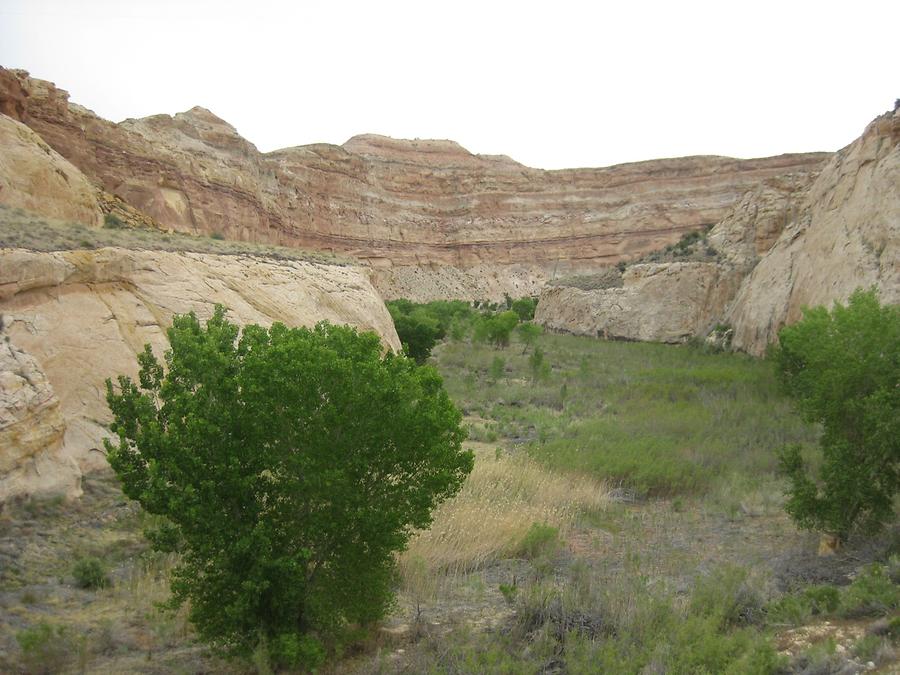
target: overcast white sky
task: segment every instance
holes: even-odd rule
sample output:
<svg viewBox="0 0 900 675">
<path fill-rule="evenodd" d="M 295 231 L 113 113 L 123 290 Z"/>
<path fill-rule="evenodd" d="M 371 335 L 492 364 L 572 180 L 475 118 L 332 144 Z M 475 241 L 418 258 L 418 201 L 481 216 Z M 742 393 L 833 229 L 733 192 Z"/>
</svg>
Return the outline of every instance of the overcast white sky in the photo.
<svg viewBox="0 0 900 675">
<path fill-rule="evenodd" d="M 341 143 L 356 134 L 370 132 L 402 138 L 451 138 L 474 152 L 507 154 L 528 165 L 544 168 L 594 166 L 693 153 L 752 157 L 797 151 L 834 150 L 852 141 L 872 118 L 891 107 L 900 93 L 900 1 L 806 2 L 756 0 L 752 2 L 628 1 L 605 2 L 371 1 L 87 0 L 0 0 L 0 66 L 23 68 L 70 91 L 72 100 L 111 120 L 182 111 L 199 104 L 214 111 L 263 151 L 315 142 Z"/>
</svg>

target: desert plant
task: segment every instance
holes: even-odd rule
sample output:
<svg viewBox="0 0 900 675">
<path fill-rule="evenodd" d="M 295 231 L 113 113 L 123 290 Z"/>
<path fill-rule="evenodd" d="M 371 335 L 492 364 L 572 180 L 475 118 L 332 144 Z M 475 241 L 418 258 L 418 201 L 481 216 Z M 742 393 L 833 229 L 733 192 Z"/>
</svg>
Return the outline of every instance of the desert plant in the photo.
<svg viewBox="0 0 900 675">
<path fill-rule="evenodd" d="M 102 561 L 95 557 L 86 557 L 77 560 L 73 567 L 72 573 L 77 586 L 84 589 L 97 589 L 104 588 L 110 585 L 110 581 Z"/>
<path fill-rule="evenodd" d="M 515 552 L 522 557 L 529 559 L 534 559 L 542 555 L 551 555 L 560 547 L 560 538 L 558 528 L 542 523 L 535 522 L 531 526 L 526 534 L 518 544 Z"/>
<path fill-rule="evenodd" d="M 121 229 L 125 227 L 125 223 L 120 217 L 115 214 L 111 213 L 107 213 L 104 217 L 104 227 L 111 229 Z"/>
<path fill-rule="evenodd" d="M 74 658 L 73 644 L 68 632 L 64 626 L 55 625 L 42 621 L 36 625 L 18 632 L 15 636 L 21 651 L 21 662 L 24 667 L 25 672 L 31 675 L 50 675 L 64 671 Z"/>
</svg>

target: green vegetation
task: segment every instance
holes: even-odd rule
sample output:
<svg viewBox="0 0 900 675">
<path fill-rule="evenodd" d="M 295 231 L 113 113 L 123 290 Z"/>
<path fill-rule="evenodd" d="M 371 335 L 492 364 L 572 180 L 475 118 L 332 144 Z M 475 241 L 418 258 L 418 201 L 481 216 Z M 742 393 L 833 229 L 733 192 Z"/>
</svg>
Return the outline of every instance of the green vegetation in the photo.
<svg viewBox="0 0 900 675">
<path fill-rule="evenodd" d="M 512 301 L 509 305 L 509 309 L 516 313 L 520 321 L 524 322 L 533 320 L 537 305 L 537 298 L 524 297 Z"/>
<path fill-rule="evenodd" d="M 533 523 L 528 531 L 517 546 L 515 551 L 516 555 L 529 559 L 537 558 L 542 555 L 554 554 L 561 544 L 559 532 L 558 528 L 542 523 Z"/>
<path fill-rule="evenodd" d="M 434 301 L 422 304 L 417 304 L 405 299 L 392 300 L 386 303 L 406 354 L 420 363 L 424 363 L 429 357 L 434 346 L 448 335 L 455 342 L 463 341 L 471 334 L 474 341 L 491 344 L 499 349 L 509 345 L 513 333 L 523 316 L 533 318 L 537 301 L 530 298 L 522 298 L 515 301 L 507 297 L 507 306 L 514 308 L 503 311 L 488 309 L 478 312 L 468 303 L 461 301 Z M 521 334 L 526 337 L 526 345 L 534 342 L 541 331 L 537 326 L 525 329 Z M 526 323 L 521 326 L 533 326 Z"/>
<path fill-rule="evenodd" d="M 790 400 L 780 395 L 773 371 L 766 363 L 738 353 L 707 353 L 690 347 L 642 343 L 609 342 L 547 333 L 536 340 L 534 353 L 522 354 L 522 349 L 506 349 L 504 382 L 498 384 L 489 371 L 497 352 L 480 343 L 445 343 L 437 353 L 436 360 L 452 398 L 468 413 L 491 420 L 501 440 L 523 446 L 528 453 L 555 470 L 584 473 L 648 496 L 723 494 L 725 499 L 746 505 L 760 500 L 780 503 L 777 450 L 789 442 L 809 446 L 816 438 L 815 429 L 803 423 L 791 409 Z"/>
<path fill-rule="evenodd" d="M 621 580 L 619 585 L 596 584 L 584 564 L 572 564 L 562 584 L 540 582 L 517 588 L 507 585 L 507 596 L 515 611 L 507 631 L 478 635 L 465 630 L 427 640 L 412 657 L 411 672 L 507 673 L 546 672 L 552 667 L 568 673 L 637 673 L 642 672 L 759 674 L 780 672 L 788 661 L 776 653 L 765 632 L 754 625 L 755 604 L 742 575 L 729 572 L 717 573 L 700 583 L 686 603 L 674 602 L 674 598 L 640 579 Z"/>
<path fill-rule="evenodd" d="M 105 567 L 99 559 L 94 557 L 87 557 L 77 560 L 73 568 L 73 576 L 78 587 L 85 589 L 98 589 L 108 587 L 110 583 Z"/>
<path fill-rule="evenodd" d="M 831 532 L 844 540 L 857 527 L 874 533 L 893 517 L 894 498 L 900 489 L 900 307 L 880 304 L 875 290 L 854 292 L 846 306 L 836 303 L 832 312 L 823 307 L 805 310 L 803 320 L 781 330 L 773 356 L 784 391 L 793 398 L 801 414 L 808 422 L 820 424 L 823 430 L 820 443 L 823 458 L 819 471 L 811 474 L 799 445 L 787 445 L 781 459 L 791 484 L 787 510 L 801 527 Z"/>
<path fill-rule="evenodd" d="M 468 303 L 460 301 L 435 301 L 425 304 L 414 304 L 405 298 L 386 302 L 405 352 L 418 363 L 422 364 L 428 359 L 435 344 L 450 332 L 462 339 L 465 334 L 465 326 L 472 316 L 472 309 Z"/>
<path fill-rule="evenodd" d="M 104 217 L 104 227 L 111 229 L 122 229 L 126 227 L 125 223 L 120 217 L 115 214 L 111 213 L 107 213 Z"/>
<path fill-rule="evenodd" d="M 75 654 L 74 645 L 65 627 L 51 624 L 43 620 L 34 626 L 17 633 L 16 638 L 22 653 L 21 662 L 26 672 L 35 675 L 51 675 L 64 671 L 69 664 L 74 660 Z"/>
<path fill-rule="evenodd" d="M 247 657 L 262 653 L 276 666 L 314 668 L 323 661 L 327 649 L 347 640 L 354 626 L 365 626 L 384 616 L 392 601 L 395 553 L 404 548 L 412 530 L 429 526 L 435 505 L 456 493 L 472 468 L 472 454 L 461 450 L 460 414 L 449 399 L 436 372 L 401 356 L 383 355 L 378 336 L 323 323 L 313 329 L 247 326 L 239 333 L 220 305 L 204 328 L 193 314 L 173 318 L 165 371 L 148 346 L 140 356 L 139 384 L 119 376 L 117 390 L 107 381 L 108 399 L 119 443 L 106 442 L 110 464 L 121 479 L 125 493 L 161 520 L 149 536 L 156 551 L 181 554 L 171 574 L 172 608 L 189 601 L 189 617 L 200 637 L 225 653 Z"/>
</svg>

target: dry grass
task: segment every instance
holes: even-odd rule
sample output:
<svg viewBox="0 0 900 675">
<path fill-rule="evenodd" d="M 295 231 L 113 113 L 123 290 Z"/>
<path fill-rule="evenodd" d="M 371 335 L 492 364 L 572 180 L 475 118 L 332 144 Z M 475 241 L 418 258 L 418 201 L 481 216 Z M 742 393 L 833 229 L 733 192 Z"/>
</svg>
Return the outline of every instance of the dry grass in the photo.
<svg viewBox="0 0 900 675">
<path fill-rule="evenodd" d="M 608 502 L 608 492 L 604 485 L 588 477 L 555 473 L 523 454 L 511 455 L 482 447 L 477 449 L 475 467 L 459 494 L 436 510 L 432 528 L 415 535 L 399 563 L 405 573 L 419 561 L 424 561 L 430 570 L 451 574 L 467 572 L 511 553 L 533 523 L 543 523 L 559 528 L 563 536 L 581 513 L 604 509 Z"/>
</svg>

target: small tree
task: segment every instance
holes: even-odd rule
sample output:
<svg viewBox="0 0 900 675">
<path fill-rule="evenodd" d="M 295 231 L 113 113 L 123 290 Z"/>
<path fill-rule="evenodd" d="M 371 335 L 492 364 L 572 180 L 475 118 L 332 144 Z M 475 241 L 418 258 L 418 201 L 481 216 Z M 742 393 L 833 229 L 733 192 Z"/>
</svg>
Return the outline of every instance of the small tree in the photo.
<svg viewBox="0 0 900 675">
<path fill-rule="evenodd" d="M 119 441 L 106 444 L 110 461 L 128 496 L 139 501 L 146 511 L 163 516 L 165 525 L 149 534 L 155 549 L 182 553 L 172 579 L 172 607 L 190 600 L 190 617 L 201 637 L 229 654 L 246 655 L 261 646 L 278 665 L 313 668 L 324 657 L 323 644 L 349 624 L 365 624 L 383 616 L 392 600 L 394 554 L 404 547 L 413 529 L 429 526 L 433 507 L 458 491 L 474 462 L 471 453 L 462 451 L 461 415 L 448 397 L 436 372 L 402 356 L 384 355 L 377 335 L 322 323 L 313 329 L 246 326 L 241 335 L 219 306 L 204 328 L 193 314 L 174 318 L 165 370 L 147 346 L 141 355 L 139 384 L 119 376 L 117 389 L 107 380 L 107 397 Z"/>
<path fill-rule="evenodd" d="M 505 374 L 506 364 L 504 359 L 499 356 L 495 356 L 490 367 L 490 377 L 493 382 L 497 382 Z"/>
<path fill-rule="evenodd" d="M 525 297 L 512 301 L 510 309 L 516 313 L 521 321 L 528 321 L 533 320 L 538 300 L 536 298 Z"/>
<path fill-rule="evenodd" d="M 523 345 L 523 354 L 527 352 L 528 348 L 534 345 L 538 338 L 543 332 L 542 326 L 529 322 L 521 323 L 516 328 L 519 338 Z"/>
<path fill-rule="evenodd" d="M 798 446 L 787 447 L 782 454 L 782 465 L 790 481 L 787 511 L 802 527 L 827 532 L 843 540 L 856 526 L 874 532 L 893 516 L 893 500 L 900 487 L 900 307 L 880 304 L 875 291 L 856 291 L 846 307 L 837 302 L 830 313 L 824 306 L 805 310 L 803 320 L 780 331 L 779 346 L 772 351 L 782 388 L 792 397 L 805 420 L 822 425 L 821 448 L 823 456 L 819 475 L 811 477 Z"/>
<path fill-rule="evenodd" d="M 487 337 L 488 341 L 498 349 L 509 346 L 509 339 L 513 330 L 519 322 L 519 315 L 510 310 L 496 314 L 486 319 Z"/>
<path fill-rule="evenodd" d="M 424 363 L 429 357 L 434 346 L 443 334 L 437 321 L 421 312 L 414 312 L 410 314 L 397 314 L 393 316 L 394 324 L 404 350 L 406 354 L 420 364 Z"/>
</svg>

